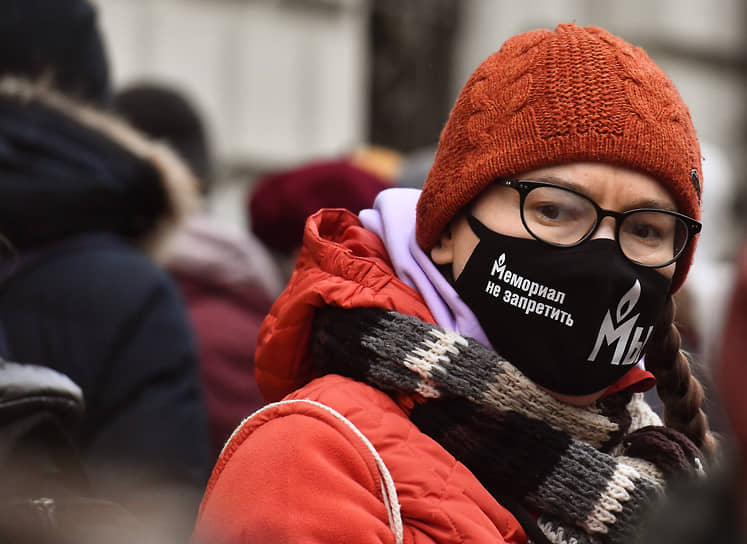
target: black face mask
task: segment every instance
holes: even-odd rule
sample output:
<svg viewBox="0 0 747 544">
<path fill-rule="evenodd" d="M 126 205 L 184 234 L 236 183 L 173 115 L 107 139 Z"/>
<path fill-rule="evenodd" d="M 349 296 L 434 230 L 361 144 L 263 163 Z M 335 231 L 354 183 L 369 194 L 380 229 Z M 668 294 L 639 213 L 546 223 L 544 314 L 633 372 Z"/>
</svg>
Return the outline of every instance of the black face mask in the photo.
<svg viewBox="0 0 747 544">
<path fill-rule="evenodd" d="M 474 313 L 495 350 L 536 383 L 554 392 L 572 395 L 583 395 L 600 391 L 613 384 L 640 360 L 667 300 L 671 281 L 655 270 L 635 265 L 623 256 L 613 239 L 593 239 L 571 248 L 552 247 L 535 240 L 505 236 L 491 231 L 471 215 L 467 220 L 480 241 L 455 283 L 456 291 Z"/>
</svg>

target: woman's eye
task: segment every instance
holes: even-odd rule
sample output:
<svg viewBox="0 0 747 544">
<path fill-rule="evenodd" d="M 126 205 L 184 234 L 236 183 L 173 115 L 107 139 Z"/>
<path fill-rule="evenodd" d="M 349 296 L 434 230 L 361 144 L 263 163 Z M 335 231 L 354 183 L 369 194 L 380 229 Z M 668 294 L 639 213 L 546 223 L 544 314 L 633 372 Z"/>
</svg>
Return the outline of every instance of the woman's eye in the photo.
<svg viewBox="0 0 747 544">
<path fill-rule="evenodd" d="M 546 204 L 537 208 L 538 213 L 545 218 L 555 220 L 559 219 L 561 215 L 561 210 L 559 206 L 550 204 Z"/>
<path fill-rule="evenodd" d="M 661 238 L 660 232 L 653 226 L 649 224 L 643 223 L 638 223 L 633 227 L 632 234 L 641 239 L 646 240 L 650 240 L 657 239 Z"/>
<path fill-rule="evenodd" d="M 533 214 L 537 220 L 555 223 L 566 223 L 579 221 L 583 215 L 583 211 L 576 207 L 570 206 L 555 202 L 549 202 L 547 203 L 538 204 L 533 207 Z"/>
</svg>

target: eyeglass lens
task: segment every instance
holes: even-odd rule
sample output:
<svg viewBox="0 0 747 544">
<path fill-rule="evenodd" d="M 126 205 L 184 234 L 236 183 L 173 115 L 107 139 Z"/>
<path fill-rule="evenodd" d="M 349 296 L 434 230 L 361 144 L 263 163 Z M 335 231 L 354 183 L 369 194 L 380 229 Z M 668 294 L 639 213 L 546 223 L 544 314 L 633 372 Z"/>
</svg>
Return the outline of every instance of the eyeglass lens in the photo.
<svg viewBox="0 0 747 544">
<path fill-rule="evenodd" d="M 575 245 L 589 235 L 597 223 L 597 210 L 591 201 L 571 191 L 560 188 L 540 186 L 533 189 L 526 194 L 522 211 L 525 223 L 532 235 L 541 240 L 557 246 L 568 246 Z M 680 255 L 688 239 L 688 229 L 686 223 L 680 218 L 663 211 L 641 211 L 626 215 L 619 227 L 619 245 L 626 257 L 635 262 L 649 266 L 660 266 L 668 263 Z"/>
</svg>

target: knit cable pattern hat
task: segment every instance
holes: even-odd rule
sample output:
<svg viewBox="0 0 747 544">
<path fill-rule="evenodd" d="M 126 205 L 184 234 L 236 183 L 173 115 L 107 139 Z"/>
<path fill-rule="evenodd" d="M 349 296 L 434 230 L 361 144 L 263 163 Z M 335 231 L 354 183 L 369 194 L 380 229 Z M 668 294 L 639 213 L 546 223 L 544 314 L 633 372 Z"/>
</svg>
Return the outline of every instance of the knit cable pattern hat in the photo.
<svg viewBox="0 0 747 544">
<path fill-rule="evenodd" d="M 634 169 L 654 177 L 668 189 L 681 213 L 699 219 L 702 176 L 699 145 L 689 111 L 673 84 L 643 51 L 600 28 L 561 24 L 554 30 L 537 30 L 513 37 L 476 69 L 461 91 L 442 132 L 436 156 L 417 206 L 416 233 L 418 244 L 427 252 L 433 247 L 452 218 L 468 203 L 498 178 L 512 176 L 543 167 L 582 161 L 597 161 Z M 678 262 L 672 285 L 672 293 L 682 285 L 691 263 L 695 245 L 693 241 Z"/>
</svg>

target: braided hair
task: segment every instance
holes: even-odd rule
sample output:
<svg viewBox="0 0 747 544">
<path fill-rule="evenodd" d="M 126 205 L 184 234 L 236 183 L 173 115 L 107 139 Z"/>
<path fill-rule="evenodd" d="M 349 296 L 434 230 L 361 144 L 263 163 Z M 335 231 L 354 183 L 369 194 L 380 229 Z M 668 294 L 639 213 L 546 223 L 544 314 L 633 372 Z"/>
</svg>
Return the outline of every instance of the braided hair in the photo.
<svg viewBox="0 0 747 544">
<path fill-rule="evenodd" d="M 710 431 L 707 417 L 702 407 L 704 399 L 703 387 L 691 372 L 690 364 L 685 352 L 681 350 L 681 336 L 674 321 L 676 309 L 675 301 L 670 295 L 663 313 L 655 329 L 646 354 L 646 368 L 654 374 L 657 380 L 657 392 L 664 405 L 663 419 L 666 425 L 684 434 L 698 446 L 708 459 L 713 459 L 717 449 L 716 440 Z"/>
</svg>

